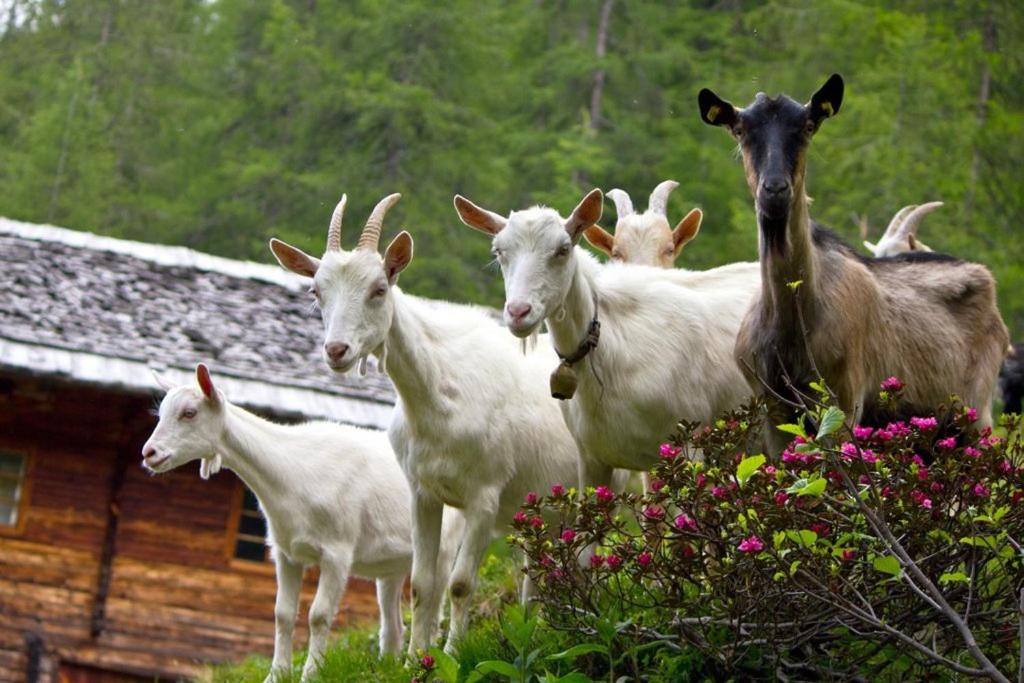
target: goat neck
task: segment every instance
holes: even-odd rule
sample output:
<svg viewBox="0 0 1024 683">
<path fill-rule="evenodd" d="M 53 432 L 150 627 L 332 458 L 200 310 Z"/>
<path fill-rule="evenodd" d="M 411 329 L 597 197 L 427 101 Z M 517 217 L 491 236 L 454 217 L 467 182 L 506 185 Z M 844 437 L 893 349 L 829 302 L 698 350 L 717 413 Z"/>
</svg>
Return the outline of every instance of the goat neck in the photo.
<svg viewBox="0 0 1024 683">
<path fill-rule="evenodd" d="M 574 269 L 566 295 L 560 308 L 552 315 L 547 318 L 547 323 L 555 349 L 563 357 L 572 355 L 587 336 L 590 325 L 596 314 L 597 290 L 596 279 L 598 264 L 592 262 L 576 247 L 572 256 Z"/>
<path fill-rule="evenodd" d="M 415 297 L 406 296 L 397 286 L 392 289 L 394 305 L 394 315 L 386 339 L 386 359 L 379 359 L 384 363 L 388 375 L 408 406 L 414 397 L 416 406 L 431 404 L 437 400 L 436 390 L 441 378 L 440 365 L 436 356 L 446 333 L 434 319 L 438 313 L 419 305 Z"/>
<path fill-rule="evenodd" d="M 774 228 L 769 223 L 778 219 L 769 219 L 759 212 L 758 217 L 760 238 L 759 249 L 764 294 L 762 301 L 772 316 L 791 317 L 797 310 L 797 303 L 806 321 L 811 316 L 817 288 L 818 255 L 813 245 L 807 198 L 802 184 L 794 189 L 794 200 L 785 219 L 784 238 L 785 242 L 781 249 L 774 248 L 767 237 Z M 797 320 L 784 320 L 786 324 L 798 324 Z"/>
<path fill-rule="evenodd" d="M 289 468 L 296 465 L 280 458 L 273 445 L 280 444 L 291 438 L 286 427 L 269 422 L 230 403 L 226 403 L 224 427 L 217 445 L 224 466 L 236 473 L 240 478 L 264 505 L 274 508 L 278 502 L 287 498 L 285 493 L 289 483 L 295 477 L 289 477 Z"/>
</svg>

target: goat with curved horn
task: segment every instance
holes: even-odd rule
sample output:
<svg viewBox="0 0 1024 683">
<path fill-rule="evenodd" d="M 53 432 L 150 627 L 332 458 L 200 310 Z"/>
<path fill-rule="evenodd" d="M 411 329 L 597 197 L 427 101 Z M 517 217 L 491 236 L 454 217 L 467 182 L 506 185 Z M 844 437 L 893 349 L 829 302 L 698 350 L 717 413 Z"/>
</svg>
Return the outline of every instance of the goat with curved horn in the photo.
<svg viewBox="0 0 1024 683">
<path fill-rule="evenodd" d="M 344 194 L 335 208 L 330 223 L 327 241 L 327 251 L 341 251 L 340 235 L 342 222 L 345 209 L 347 202 L 347 194 Z"/>
<path fill-rule="evenodd" d="M 617 217 L 620 219 L 635 213 L 633 205 L 628 193 L 620 189 L 616 188 L 607 192 L 606 196 L 612 200 L 616 208 Z"/>
<path fill-rule="evenodd" d="M 919 205 L 908 205 L 899 210 L 893 217 L 879 241 L 875 244 L 864 239 L 863 245 L 877 257 L 891 256 L 909 251 L 920 251 L 929 252 L 933 250 L 917 239 L 916 233 L 921 222 L 926 215 L 944 204 L 940 200 Z"/>
<path fill-rule="evenodd" d="M 666 180 L 657 185 L 652 192 L 649 199 L 648 210 L 659 214 L 663 216 L 667 216 L 667 203 L 670 195 L 680 184 L 673 180 Z"/>
<path fill-rule="evenodd" d="M 939 207 L 943 206 L 943 202 L 939 201 L 934 201 L 917 206 L 907 215 L 899 227 L 896 236 L 916 236 L 917 229 L 924 217 Z"/>
<path fill-rule="evenodd" d="M 387 212 L 401 197 L 401 193 L 394 193 L 380 200 L 373 210 L 369 217 L 361 234 L 356 248 L 377 251 L 382 227 L 383 220 Z"/>
</svg>

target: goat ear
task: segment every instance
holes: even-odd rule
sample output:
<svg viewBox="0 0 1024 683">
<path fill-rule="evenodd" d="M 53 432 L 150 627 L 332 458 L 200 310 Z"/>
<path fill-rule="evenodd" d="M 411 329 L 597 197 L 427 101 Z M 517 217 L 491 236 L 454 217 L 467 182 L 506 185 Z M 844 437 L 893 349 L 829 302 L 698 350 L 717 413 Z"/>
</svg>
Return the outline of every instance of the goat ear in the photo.
<svg viewBox="0 0 1024 683">
<path fill-rule="evenodd" d="M 504 228 L 507 223 L 507 219 L 493 212 L 483 209 L 464 197 L 456 194 L 453 201 L 455 208 L 462 222 L 468 226 L 489 235 L 494 236 Z"/>
<path fill-rule="evenodd" d="M 678 256 L 684 245 L 694 238 L 699 231 L 703 216 L 702 211 L 698 208 L 694 208 L 684 217 L 673 231 L 673 244 L 675 256 Z"/>
<path fill-rule="evenodd" d="M 216 454 L 211 458 L 202 458 L 200 461 L 200 475 L 202 479 L 206 480 L 221 470 L 222 464 L 222 460 L 220 454 Z"/>
<path fill-rule="evenodd" d="M 270 249 L 281 266 L 294 273 L 308 277 L 313 277 L 319 267 L 320 260 L 308 255 L 299 249 L 273 237 L 269 243 Z"/>
<path fill-rule="evenodd" d="M 702 120 L 709 125 L 715 125 L 730 128 L 736 124 L 738 118 L 736 109 L 732 104 L 720 98 L 709 89 L 705 88 L 698 93 L 698 104 Z"/>
<path fill-rule="evenodd" d="M 411 235 L 406 231 L 401 231 L 393 240 L 386 249 L 384 257 L 384 264 L 389 283 L 393 285 L 397 280 L 398 275 L 406 268 L 413 258 L 413 241 Z"/>
<path fill-rule="evenodd" d="M 159 388 L 165 392 L 165 393 L 171 390 L 175 385 L 154 369 L 151 368 L 151 373 Z"/>
<path fill-rule="evenodd" d="M 842 77 L 834 72 L 826 82 L 812 97 L 807 106 L 812 120 L 818 122 L 838 114 L 843 99 L 844 89 L 844 83 Z"/>
<path fill-rule="evenodd" d="M 593 225 L 583 231 L 584 237 L 589 244 L 606 255 L 611 256 L 614 242 L 614 237 L 604 229 L 598 225 Z"/>
<path fill-rule="evenodd" d="M 217 391 L 213 384 L 212 378 L 208 367 L 202 363 L 196 365 L 196 377 L 201 390 L 206 398 L 213 403 L 218 403 L 220 399 Z"/>
<path fill-rule="evenodd" d="M 574 242 L 578 241 L 583 231 L 594 225 L 600 220 L 603 209 L 603 192 L 596 187 L 586 195 L 575 208 L 565 224 L 565 228 Z"/>
</svg>

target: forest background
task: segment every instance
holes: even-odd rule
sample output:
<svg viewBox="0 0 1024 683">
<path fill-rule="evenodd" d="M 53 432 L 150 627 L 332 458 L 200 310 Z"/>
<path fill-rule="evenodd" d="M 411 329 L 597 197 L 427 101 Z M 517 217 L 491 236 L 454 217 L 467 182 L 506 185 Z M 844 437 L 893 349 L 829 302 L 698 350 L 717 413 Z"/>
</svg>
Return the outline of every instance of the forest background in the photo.
<svg viewBox="0 0 1024 683">
<path fill-rule="evenodd" d="M 934 248 L 989 265 L 999 281 L 1000 303 L 1015 339 L 1024 331 L 1024 245 L 1019 232 L 1024 214 L 1024 4 L 1018 0 L 768 1 L 513 0 L 498 3 L 469 0 L 266 0 L 0 0 L 0 215 L 145 241 L 182 245 L 231 257 L 270 262 L 266 241 L 273 235 L 320 254 L 331 209 L 343 191 L 349 195 L 347 246 L 375 201 L 393 191 L 405 196 L 388 217 L 386 236 L 407 227 L 416 239 L 416 259 L 402 279 L 405 289 L 422 295 L 498 305 L 501 277 L 489 264 L 488 241 L 460 226 L 450 202 L 457 191 L 498 212 L 542 202 L 566 213 L 590 187 L 627 189 L 642 208 L 651 189 L 666 177 L 681 183 L 669 206 L 675 221 L 694 205 L 706 212 L 701 232 L 678 265 L 701 268 L 757 257 L 756 223 L 740 164 L 729 136 L 700 122 L 695 95 L 704 86 L 742 107 L 760 90 L 804 100 L 834 71 L 848 84 L 841 113 L 821 129 L 810 151 L 808 189 L 814 200 L 812 215 L 859 245 L 862 222 L 875 240 L 895 211 L 907 204 L 943 199 L 947 205 L 926 220 L 920 237 Z M 608 204 L 603 225 L 614 226 L 614 210 Z"/>
</svg>

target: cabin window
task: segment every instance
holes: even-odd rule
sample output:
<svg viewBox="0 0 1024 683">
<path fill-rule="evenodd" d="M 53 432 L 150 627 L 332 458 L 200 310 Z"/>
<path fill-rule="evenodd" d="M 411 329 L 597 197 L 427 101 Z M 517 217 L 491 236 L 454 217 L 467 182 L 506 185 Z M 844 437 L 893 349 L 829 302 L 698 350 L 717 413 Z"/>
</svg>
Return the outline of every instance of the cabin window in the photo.
<svg viewBox="0 0 1024 683">
<path fill-rule="evenodd" d="M 8 451 L 0 451 L 0 526 L 14 526 L 18 524 L 19 506 L 24 490 L 27 466 L 27 455 Z"/>
<path fill-rule="evenodd" d="M 235 558 L 259 562 L 269 559 L 269 550 L 266 544 L 267 528 L 265 519 L 259 509 L 259 505 L 255 496 L 247 487 L 243 487 L 243 495 L 239 514 L 234 555 Z"/>
</svg>

